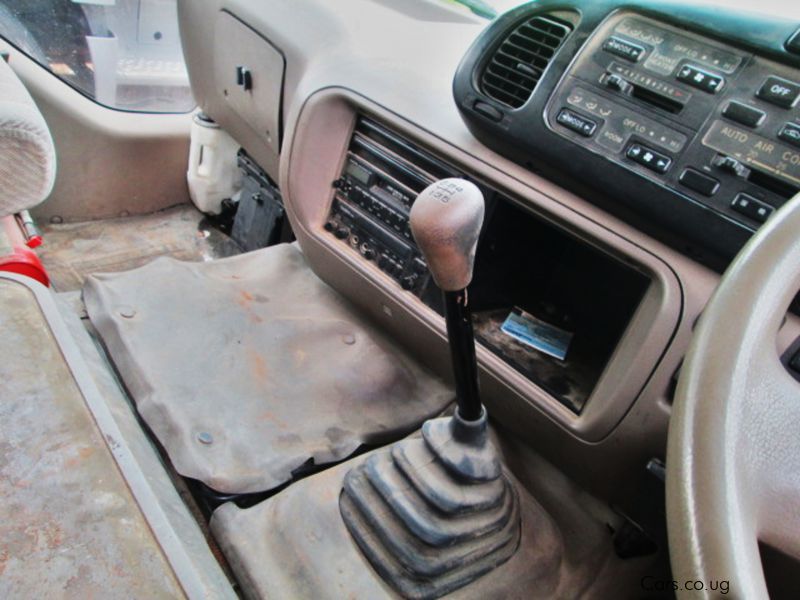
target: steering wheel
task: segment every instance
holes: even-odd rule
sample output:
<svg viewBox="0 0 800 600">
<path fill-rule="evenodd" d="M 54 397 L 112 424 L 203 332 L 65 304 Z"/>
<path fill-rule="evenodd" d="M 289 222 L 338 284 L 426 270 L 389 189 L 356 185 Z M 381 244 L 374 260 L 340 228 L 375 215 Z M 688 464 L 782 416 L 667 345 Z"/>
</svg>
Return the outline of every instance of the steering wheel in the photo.
<svg viewBox="0 0 800 600">
<path fill-rule="evenodd" d="M 800 287 L 800 194 L 796 195 L 753 236 L 726 272 L 700 320 L 682 368 L 671 418 L 667 454 L 667 513 L 670 555 L 678 594 L 693 598 L 719 597 L 719 582 L 728 582 L 730 598 L 767 598 L 768 594 L 759 552 L 759 540 L 793 558 L 800 558 L 800 386 L 781 363 L 776 338 L 792 300 Z"/>
</svg>

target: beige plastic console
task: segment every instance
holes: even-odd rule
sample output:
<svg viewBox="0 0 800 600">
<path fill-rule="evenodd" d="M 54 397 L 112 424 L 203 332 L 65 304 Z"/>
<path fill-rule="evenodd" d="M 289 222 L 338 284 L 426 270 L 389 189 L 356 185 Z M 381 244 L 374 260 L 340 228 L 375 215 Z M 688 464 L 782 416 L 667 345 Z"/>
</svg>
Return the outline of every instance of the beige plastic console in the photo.
<svg viewBox="0 0 800 600">
<path fill-rule="evenodd" d="M 483 400 L 492 415 L 523 431 L 539 430 L 541 413 L 586 441 L 597 441 L 608 435 L 634 403 L 655 368 L 679 322 L 681 290 L 673 271 L 659 258 L 552 199 L 421 130 L 351 92 L 340 89 L 327 89 L 314 94 L 306 103 L 291 136 L 292 142 L 283 152 L 281 183 L 289 214 L 306 258 L 320 277 L 362 307 L 402 341 L 417 349 L 423 359 L 440 373 L 449 372 L 444 320 L 415 296 L 402 291 L 395 281 L 358 253 L 323 230 L 334 195 L 331 183 L 339 177 L 358 113 L 366 114 L 456 165 L 475 178 L 481 178 L 556 227 L 577 233 L 584 241 L 643 272 L 652 282 L 582 412 L 578 415 L 483 346 L 477 348 Z"/>
</svg>

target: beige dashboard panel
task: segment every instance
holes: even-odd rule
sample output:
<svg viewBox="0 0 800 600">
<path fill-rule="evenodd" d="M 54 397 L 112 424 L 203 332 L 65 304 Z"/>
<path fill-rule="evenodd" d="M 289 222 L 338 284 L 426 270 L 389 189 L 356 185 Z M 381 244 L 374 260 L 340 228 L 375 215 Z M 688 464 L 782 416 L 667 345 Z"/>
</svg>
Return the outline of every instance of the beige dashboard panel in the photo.
<svg viewBox="0 0 800 600">
<path fill-rule="evenodd" d="M 323 230 L 333 195 L 331 183 L 339 177 L 357 113 L 369 115 L 474 176 L 479 177 L 553 225 L 642 272 L 651 280 L 650 286 L 583 411 L 577 415 L 484 347 L 478 348 L 483 398 L 496 418 L 529 424 L 539 411 L 584 441 L 596 442 L 607 436 L 626 414 L 653 373 L 679 323 L 681 308 L 681 287 L 672 270 L 662 260 L 625 239 L 533 189 L 450 146 L 347 90 L 326 89 L 312 96 L 304 106 L 283 160 L 282 187 L 290 217 L 307 259 L 323 279 L 366 310 L 403 341 L 421 352 L 426 360 L 440 372 L 448 373 L 444 320 L 412 294 L 403 292 L 391 278 Z"/>
<path fill-rule="evenodd" d="M 280 52 L 256 32 L 229 13 L 222 11 L 217 14 L 214 38 L 214 81 L 216 89 L 232 114 L 222 120 L 236 120 L 235 125 L 228 123 L 228 129 L 235 136 L 244 125 L 250 129 L 250 133 L 264 142 L 270 156 L 264 160 L 277 161 L 280 151 L 280 121 L 281 99 L 284 76 L 285 62 Z M 244 79 L 248 79 L 249 90 L 244 83 Z"/>
</svg>

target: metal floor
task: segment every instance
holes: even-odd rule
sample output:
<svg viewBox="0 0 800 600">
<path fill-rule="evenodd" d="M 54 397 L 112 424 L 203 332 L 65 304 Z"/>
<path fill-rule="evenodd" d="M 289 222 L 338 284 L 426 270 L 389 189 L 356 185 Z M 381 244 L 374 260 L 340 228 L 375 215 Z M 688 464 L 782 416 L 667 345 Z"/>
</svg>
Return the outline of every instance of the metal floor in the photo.
<svg viewBox="0 0 800 600">
<path fill-rule="evenodd" d="M 74 598 L 113 597 L 177 598 L 182 596 L 181 587 L 108 448 L 85 401 L 82 389 L 37 300 L 27 284 L 0 277 L 0 378 L 0 501 L 0 598 Z"/>
<path fill-rule="evenodd" d="M 89 274 L 127 271 L 143 265 L 160 256 L 170 256 L 180 260 L 200 262 L 240 254 L 240 249 L 231 239 L 207 223 L 204 216 L 191 205 L 179 205 L 153 214 L 85 222 L 41 225 L 44 244 L 36 250 L 50 277 L 53 288 L 59 292 L 78 291 Z"/>
</svg>

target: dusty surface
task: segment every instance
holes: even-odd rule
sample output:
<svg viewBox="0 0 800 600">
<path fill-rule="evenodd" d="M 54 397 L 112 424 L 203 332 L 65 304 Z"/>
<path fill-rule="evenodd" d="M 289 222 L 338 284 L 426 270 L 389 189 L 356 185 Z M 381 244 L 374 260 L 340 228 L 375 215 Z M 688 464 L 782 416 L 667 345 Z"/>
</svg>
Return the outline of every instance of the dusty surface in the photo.
<svg viewBox="0 0 800 600">
<path fill-rule="evenodd" d="M 398 439 L 444 409 L 453 400 L 453 392 L 312 273 L 297 246 L 284 244 L 222 260 L 200 264 L 162 258 L 132 272 L 92 276 L 83 288 L 87 312 L 141 414 L 181 475 L 202 481 L 209 487 L 221 493 L 253 493 L 272 489 L 291 479 L 293 471 L 306 464 L 318 465 L 345 459 L 363 444 L 381 444 Z"/>
<path fill-rule="evenodd" d="M 231 502 L 215 510 L 211 525 L 248 598 L 399 598 L 375 572 L 350 535 L 339 512 L 339 495 L 347 472 L 371 455 L 366 455 L 298 482 L 275 496 L 251 508 L 243 510 Z M 521 543 L 510 560 L 464 587 L 447 595 L 453 599 L 503 598 L 524 600 L 578 596 L 558 594 L 561 574 L 559 570 L 562 546 L 559 534 L 552 521 L 531 496 L 522 495 L 520 504 L 521 522 Z"/>
<path fill-rule="evenodd" d="M 121 272 L 139 267 L 161 256 L 169 256 L 182 260 L 197 262 L 239 254 L 239 248 L 226 236 L 215 229 L 203 224 L 203 215 L 190 205 L 181 205 L 148 215 L 75 223 L 41 225 L 44 243 L 37 251 L 49 274 L 54 288 L 60 292 L 79 290 L 88 275 L 98 273 Z"/>
<path fill-rule="evenodd" d="M 183 596 L 172 572 L 117 467 L 95 423 L 31 293 L 19 284 L 3 280 L 0 284 L 0 381 L 4 382 L 0 390 L 0 598 L 92 598 L 117 597 L 172 598 Z"/>
</svg>

